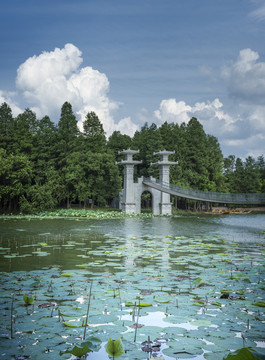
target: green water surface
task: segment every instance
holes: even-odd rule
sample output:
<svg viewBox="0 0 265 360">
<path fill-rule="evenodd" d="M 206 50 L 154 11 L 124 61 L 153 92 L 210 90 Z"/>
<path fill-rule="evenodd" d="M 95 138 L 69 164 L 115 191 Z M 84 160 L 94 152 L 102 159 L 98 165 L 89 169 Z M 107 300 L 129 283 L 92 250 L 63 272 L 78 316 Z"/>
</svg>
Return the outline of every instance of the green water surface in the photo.
<svg viewBox="0 0 265 360">
<path fill-rule="evenodd" d="M 265 274 L 265 214 L 248 214 L 246 215 L 153 217 L 91 220 L 78 218 L 18 218 L 6 217 L 0 219 L 0 306 L 2 317 L 0 328 L 0 356 L 4 359 L 75 359 L 71 354 L 58 355 L 76 345 L 81 346 L 84 335 L 84 321 L 90 304 L 86 337 L 91 339 L 93 351 L 87 355 L 87 359 L 109 359 L 104 347 L 110 337 L 114 340 L 121 336 L 125 352 L 119 359 L 147 359 L 153 357 L 169 360 L 179 358 L 198 359 L 223 359 L 230 351 L 248 346 L 265 355 L 265 318 L 264 314 Z M 24 293 L 33 298 L 33 304 L 26 307 L 23 298 Z M 154 347 L 148 352 L 143 344 L 149 338 Z"/>
</svg>

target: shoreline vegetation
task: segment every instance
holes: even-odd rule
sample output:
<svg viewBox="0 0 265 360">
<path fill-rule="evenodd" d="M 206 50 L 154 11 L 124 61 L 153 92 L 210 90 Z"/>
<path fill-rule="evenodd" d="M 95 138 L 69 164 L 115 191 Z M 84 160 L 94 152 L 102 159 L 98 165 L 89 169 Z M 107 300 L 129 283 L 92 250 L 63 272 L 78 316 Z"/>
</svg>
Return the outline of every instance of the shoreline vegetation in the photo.
<svg viewBox="0 0 265 360">
<path fill-rule="evenodd" d="M 64 209 L 64 208 L 51 211 L 46 211 L 29 214 L 21 214 L 23 213 L 15 214 L 11 213 L 1 214 L 0 217 L 15 218 L 76 218 L 99 219 L 109 219 L 122 218 L 137 217 L 141 218 L 145 217 L 162 216 L 182 216 L 215 215 L 242 214 L 255 213 L 265 213 L 265 207 L 241 208 L 235 208 L 231 209 L 226 207 L 217 207 L 212 209 L 212 211 L 199 211 L 183 210 L 174 208 L 172 211 L 172 215 L 153 215 L 150 209 L 144 209 L 144 211 L 139 214 L 127 214 L 118 209 L 112 208 L 79 209 Z"/>
<path fill-rule="evenodd" d="M 0 213 L 27 214 L 34 214 L 38 212 L 46 212 L 51 209 L 66 208 L 70 209 L 79 203 L 82 208 L 114 206 L 113 199 L 118 198 L 121 191 L 124 175 L 122 151 L 127 149 L 140 150 L 133 159 L 141 162 L 134 168 L 134 180 L 143 177 L 159 178 L 159 168 L 151 165 L 159 161 L 157 152 L 165 150 L 172 152 L 168 160 L 175 164 L 170 167 L 170 183 L 177 186 L 209 192 L 234 193 L 265 193 L 265 163 L 264 154 L 254 158 L 250 156 L 243 160 L 232 155 L 224 158 L 217 138 L 205 132 L 199 120 L 193 117 L 186 123 L 181 124 L 164 122 L 161 126 L 146 123 L 131 136 L 115 131 L 107 138 L 101 121 L 94 112 L 88 112 L 83 122 L 82 132 L 78 126 L 78 122 L 69 101 L 62 105 L 60 117 L 54 124 L 47 115 L 40 120 L 32 110 L 28 109 L 14 118 L 11 109 L 7 103 L 3 103 L 0 108 Z M 177 209 L 200 211 L 204 203 L 172 195 L 171 200 Z M 142 203 L 149 208 L 151 197 L 148 191 L 142 194 Z"/>
</svg>

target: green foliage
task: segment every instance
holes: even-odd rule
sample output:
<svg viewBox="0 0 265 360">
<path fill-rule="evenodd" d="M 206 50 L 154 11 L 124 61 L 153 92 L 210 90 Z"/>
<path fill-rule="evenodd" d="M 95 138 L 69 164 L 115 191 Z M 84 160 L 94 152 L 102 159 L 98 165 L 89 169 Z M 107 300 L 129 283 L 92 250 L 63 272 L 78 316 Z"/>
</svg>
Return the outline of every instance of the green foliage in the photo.
<svg viewBox="0 0 265 360">
<path fill-rule="evenodd" d="M 119 357 L 124 354 L 124 350 L 121 338 L 119 338 L 114 341 L 110 338 L 109 339 L 106 348 L 106 352 L 110 355 L 114 357 Z"/>
<path fill-rule="evenodd" d="M 86 344 L 82 347 L 74 346 L 72 349 L 63 351 L 60 352 L 60 355 L 66 354 L 68 353 L 73 355 L 79 358 L 80 358 L 88 353 L 92 351 Z"/>
<path fill-rule="evenodd" d="M 23 295 L 23 299 L 24 301 L 26 306 L 32 305 L 34 301 L 34 300 L 33 296 L 28 296 L 25 294 Z"/>
<path fill-rule="evenodd" d="M 103 127 L 103 126 L 98 117 L 94 112 L 89 112 L 86 116 L 85 120 L 83 123 L 83 127 L 84 145 L 86 150 L 89 151 L 97 153 L 97 152 L 101 152 L 105 150 L 106 140 L 105 133 Z"/>
<path fill-rule="evenodd" d="M 136 304 L 132 302 L 125 302 L 125 306 L 128 307 L 136 306 L 139 307 L 148 307 L 152 306 L 152 303 L 144 303 L 146 302 L 136 303 Z"/>
<path fill-rule="evenodd" d="M 258 360 L 259 358 L 253 355 L 249 348 L 243 348 L 229 354 L 227 357 L 223 358 L 223 360 L 253 360 L 257 359 Z"/>
<path fill-rule="evenodd" d="M 151 163 L 156 161 L 156 156 L 155 158 L 154 153 L 164 149 L 163 148 L 161 136 L 159 131 L 157 127 L 154 123 L 149 126 L 148 126 L 147 122 L 141 129 L 141 131 L 136 131 L 132 140 L 132 148 L 139 149 L 140 153 L 134 156 L 137 161 L 138 159 L 142 160 L 142 164 L 138 165 L 136 170 L 137 176 L 143 176 L 147 177 L 152 176 L 158 176 L 158 171 L 157 167 L 151 166 Z"/>
<path fill-rule="evenodd" d="M 265 307 L 265 302 L 263 301 L 257 301 L 259 302 L 254 302 L 253 305 L 260 307 Z"/>
<path fill-rule="evenodd" d="M 203 279 L 199 278 L 198 278 L 194 280 L 192 284 L 192 285 L 196 287 L 200 287 L 204 285 L 205 285 L 205 281 Z"/>
<path fill-rule="evenodd" d="M 75 115 L 69 102 L 65 102 L 62 106 L 60 118 L 56 126 L 47 115 L 38 121 L 34 112 L 28 108 L 14 119 L 10 106 L 4 102 L 0 107 L 0 206 L 2 211 L 19 212 L 26 214 L 50 210 L 60 207 L 70 208 L 73 204 L 79 204 L 79 208 L 110 205 L 113 198 L 117 197 L 122 187 L 123 167 L 114 163 L 121 160 L 120 151 L 130 148 L 139 149 L 140 153 L 135 156 L 135 160 L 142 160 L 142 164 L 135 167 L 135 176 L 159 176 L 158 167 L 150 165 L 158 160 L 154 153 L 164 149 L 176 152 L 168 159 L 179 163 L 170 167 L 170 183 L 181 186 L 207 191 L 232 192 L 265 192 L 265 161 L 263 155 L 256 160 L 250 156 L 246 159 L 236 159 L 233 155 L 223 158 L 218 141 L 215 137 L 207 134 L 198 120 L 194 117 L 186 124 L 164 123 L 159 127 L 154 124 L 146 124 L 131 137 L 115 130 L 107 141 L 102 123 L 94 112 L 88 112 L 83 123 L 83 131 L 79 132 Z M 187 209 L 199 207 L 195 201 L 174 197 L 176 206 Z"/>
</svg>

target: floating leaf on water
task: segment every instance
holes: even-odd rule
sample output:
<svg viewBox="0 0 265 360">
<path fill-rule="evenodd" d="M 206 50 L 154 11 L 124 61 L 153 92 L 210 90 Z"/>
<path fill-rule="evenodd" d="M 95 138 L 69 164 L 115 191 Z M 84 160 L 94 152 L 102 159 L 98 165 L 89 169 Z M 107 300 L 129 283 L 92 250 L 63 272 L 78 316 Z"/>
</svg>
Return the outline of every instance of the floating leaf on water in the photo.
<svg viewBox="0 0 265 360">
<path fill-rule="evenodd" d="M 77 328 L 84 327 L 84 324 L 75 325 L 74 321 L 72 324 L 70 323 L 63 322 L 63 325 L 67 327 L 73 328 Z"/>
<path fill-rule="evenodd" d="M 43 308 L 52 307 L 56 305 L 55 303 L 44 303 L 39 305 L 38 304 L 38 308 Z"/>
<path fill-rule="evenodd" d="M 190 324 L 195 326 L 202 327 L 208 326 L 212 325 L 211 321 L 207 320 L 192 320 L 194 321 L 190 321 Z"/>
<path fill-rule="evenodd" d="M 202 307 L 206 305 L 206 302 L 201 300 L 198 300 L 194 302 L 193 305 L 196 306 Z"/>
<path fill-rule="evenodd" d="M 124 350 L 121 338 L 120 337 L 114 341 L 110 338 L 109 339 L 106 348 L 106 352 L 110 355 L 115 357 L 119 357 L 124 354 Z"/>
<path fill-rule="evenodd" d="M 265 307 L 265 302 L 263 301 L 257 301 L 259 302 L 254 302 L 253 305 L 261 307 Z"/>
<path fill-rule="evenodd" d="M 250 350 L 251 349 L 246 348 L 242 348 L 234 352 L 235 353 L 231 353 L 226 357 L 222 359 L 227 360 L 255 360 L 255 359 L 259 360 L 259 358 L 255 356 L 254 355 Z"/>
<path fill-rule="evenodd" d="M 89 267 L 90 264 L 89 263 L 86 263 L 82 264 L 76 264 L 77 267 L 81 268 L 85 268 Z"/>
<path fill-rule="evenodd" d="M 222 304 L 220 302 L 216 301 L 213 301 L 209 304 L 214 305 L 220 307 L 222 307 Z"/>
<path fill-rule="evenodd" d="M 33 251 L 32 254 L 34 254 L 38 256 L 46 256 L 50 255 L 50 253 L 43 251 L 42 252 L 40 248 L 38 251 Z"/>
<path fill-rule="evenodd" d="M 33 296 L 28 296 L 25 294 L 23 295 L 23 299 L 24 301 L 26 306 L 33 304 L 34 300 Z"/>
<path fill-rule="evenodd" d="M 205 281 L 203 279 L 199 278 L 198 278 L 194 280 L 192 284 L 193 286 L 198 287 L 205 285 Z"/>
<path fill-rule="evenodd" d="M 170 301 L 170 299 L 166 298 L 157 297 L 156 295 L 155 300 L 155 302 L 163 304 L 171 302 Z"/>
<path fill-rule="evenodd" d="M 60 352 L 60 356 L 61 355 L 69 353 L 79 358 L 80 358 L 85 355 L 89 352 L 93 351 L 86 345 L 85 345 L 82 347 L 74 346 L 73 349 L 67 350 L 63 352 Z"/>
<path fill-rule="evenodd" d="M 239 290 L 238 291 L 237 289 L 236 294 L 240 295 L 244 295 L 245 293 L 245 289 L 241 289 Z"/>
<path fill-rule="evenodd" d="M 71 277 L 71 273 L 69 272 L 67 273 L 62 273 L 61 276 L 66 277 Z"/>
<path fill-rule="evenodd" d="M 152 303 L 136 303 L 136 304 L 132 302 L 125 302 L 125 306 L 128 307 L 132 307 L 136 305 L 138 307 L 147 307 L 152 306 Z"/>
</svg>

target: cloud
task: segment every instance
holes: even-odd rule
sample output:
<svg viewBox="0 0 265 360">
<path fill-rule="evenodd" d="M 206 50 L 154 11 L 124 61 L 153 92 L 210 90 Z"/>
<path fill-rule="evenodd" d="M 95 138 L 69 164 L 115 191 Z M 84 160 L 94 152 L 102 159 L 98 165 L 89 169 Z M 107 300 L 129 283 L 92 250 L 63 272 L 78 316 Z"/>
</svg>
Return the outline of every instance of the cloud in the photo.
<svg viewBox="0 0 265 360">
<path fill-rule="evenodd" d="M 189 105 L 182 101 L 177 102 L 176 99 L 166 99 L 161 101 L 159 109 L 154 112 L 154 116 L 161 124 L 166 121 L 181 124 L 182 122 L 187 123 L 192 117 L 196 117 L 203 126 L 206 133 L 217 137 L 221 145 L 222 149 L 225 149 L 225 156 L 232 154 L 245 157 L 249 155 L 256 157 L 264 153 L 265 126 L 264 107 L 262 106 L 237 105 L 234 109 L 230 109 L 231 113 L 227 112 L 222 102 L 217 98 L 212 101 L 202 102 L 198 102 L 193 105 Z M 238 115 L 231 115 L 235 113 Z"/>
<path fill-rule="evenodd" d="M 118 124 L 115 124 L 112 113 L 115 110 L 119 108 L 119 103 L 111 100 L 108 96 L 109 88 L 109 82 L 107 76 L 89 66 L 80 68 L 83 60 L 81 51 L 77 47 L 72 44 L 67 44 L 61 49 L 57 48 L 53 51 L 49 52 L 44 52 L 40 55 L 31 57 L 21 64 L 17 71 L 17 75 L 16 84 L 19 91 L 21 91 L 32 109 L 36 112 L 38 117 L 48 115 L 54 120 L 59 119 L 61 107 L 65 101 L 70 102 L 74 110 L 80 117 L 79 123 L 80 127 L 87 113 L 93 111 L 97 114 L 108 136 L 116 129 L 121 129 L 125 132 L 133 135 L 132 130 L 137 126 L 130 121 L 121 120 Z M 132 128 L 125 128 L 129 126 Z"/>
<path fill-rule="evenodd" d="M 261 21 L 265 20 L 265 6 L 264 2 L 262 2 L 264 0 L 261 0 L 261 4 L 258 8 L 250 13 L 251 16 L 255 19 L 259 21 Z"/>
<path fill-rule="evenodd" d="M 230 95 L 237 100 L 257 104 L 265 104 L 265 62 L 258 62 L 259 57 L 258 53 L 250 49 L 241 50 L 237 59 L 231 66 L 227 66 L 223 68 L 222 75 L 225 81 Z"/>
<path fill-rule="evenodd" d="M 116 124 L 115 125 L 114 130 L 120 131 L 123 135 L 124 134 L 131 136 L 135 133 L 135 131 L 139 130 L 139 126 L 132 121 L 130 117 L 127 117 L 122 119 Z"/>
<path fill-rule="evenodd" d="M 191 111 L 191 107 L 188 105 L 183 101 L 181 101 L 177 102 L 175 98 L 169 98 L 171 99 L 166 99 L 161 101 L 160 105 L 159 110 L 155 110 L 154 113 L 155 118 L 158 120 L 162 123 L 166 121 L 168 122 L 172 122 L 172 121 L 176 122 L 180 124 L 183 122 L 187 123 L 190 119 L 189 115 L 187 114 Z"/>
<path fill-rule="evenodd" d="M 72 104 L 74 112 L 78 115 L 80 128 L 83 119 L 89 111 L 94 111 L 99 117 L 108 136 L 115 130 L 132 136 L 143 122 L 155 122 L 159 126 L 164 122 L 187 123 L 193 115 L 201 122 L 206 132 L 217 137 L 222 147 L 226 152 L 225 156 L 232 154 L 244 157 L 251 155 L 255 156 L 264 153 L 265 115 L 265 62 L 261 61 L 258 53 L 250 49 L 244 49 L 240 51 L 237 59 L 222 69 L 221 74 L 223 80 L 227 87 L 228 101 L 217 98 L 189 104 L 182 99 L 178 100 L 174 98 L 163 99 L 156 110 L 151 113 L 148 109 L 143 109 L 137 114 L 134 122 L 129 116 L 115 122 L 113 115 L 120 108 L 120 103 L 110 99 L 109 94 L 110 83 L 106 75 L 89 66 L 82 67 L 82 52 L 72 44 L 67 44 L 61 49 L 57 48 L 52 51 L 32 56 L 18 67 L 16 83 L 17 89 L 15 93 L 0 91 L 0 103 L 7 102 L 11 107 L 15 117 L 23 111 L 14 99 L 20 99 L 23 94 L 29 108 L 36 112 L 39 118 L 48 114 L 55 122 L 59 120 L 61 107 L 66 100 Z M 206 66 L 200 70 L 214 78 L 213 71 Z M 228 98 L 233 98 L 232 105 Z M 215 79 L 220 78 L 217 73 Z"/>
<path fill-rule="evenodd" d="M 0 90 L 0 105 L 4 103 L 7 103 L 10 107 L 12 110 L 13 116 L 16 116 L 23 112 L 23 111 L 17 104 L 14 100 L 14 98 L 16 94 L 13 92 L 5 92 Z"/>
<path fill-rule="evenodd" d="M 187 123 L 191 117 L 196 117 L 202 124 L 206 133 L 216 136 L 221 144 L 222 149 L 225 149 L 226 156 L 230 153 L 245 157 L 249 155 L 254 156 L 264 154 L 265 127 L 265 62 L 260 61 L 258 53 L 250 49 L 244 49 L 239 52 L 238 58 L 228 66 L 221 70 L 222 77 L 227 87 L 228 99 L 232 97 L 233 103 L 229 102 L 229 108 L 223 104 L 220 99 L 217 98 L 211 101 L 198 102 L 192 105 L 188 104 L 183 101 L 178 101 L 173 98 L 162 100 L 160 104 L 159 109 L 154 111 L 154 118 L 160 123 L 166 121 L 181 124 L 182 122 Z"/>
<path fill-rule="evenodd" d="M 212 101 L 202 102 L 197 102 L 192 106 L 187 104 L 183 101 L 176 101 L 176 99 L 170 98 L 172 99 L 162 100 L 160 106 L 158 110 L 154 111 L 154 116 L 162 123 L 166 121 L 169 122 L 174 122 L 179 124 L 183 123 L 188 123 L 191 117 L 197 117 L 200 122 L 209 130 L 214 127 L 216 127 L 216 122 L 222 122 L 222 132 L 227 131 L 231 131 L 233 128 L 234 121 L 232 117 L 227 114 L 223 111 L 223 105 L 219 99 L 217 98 Z"/>
</svg>

